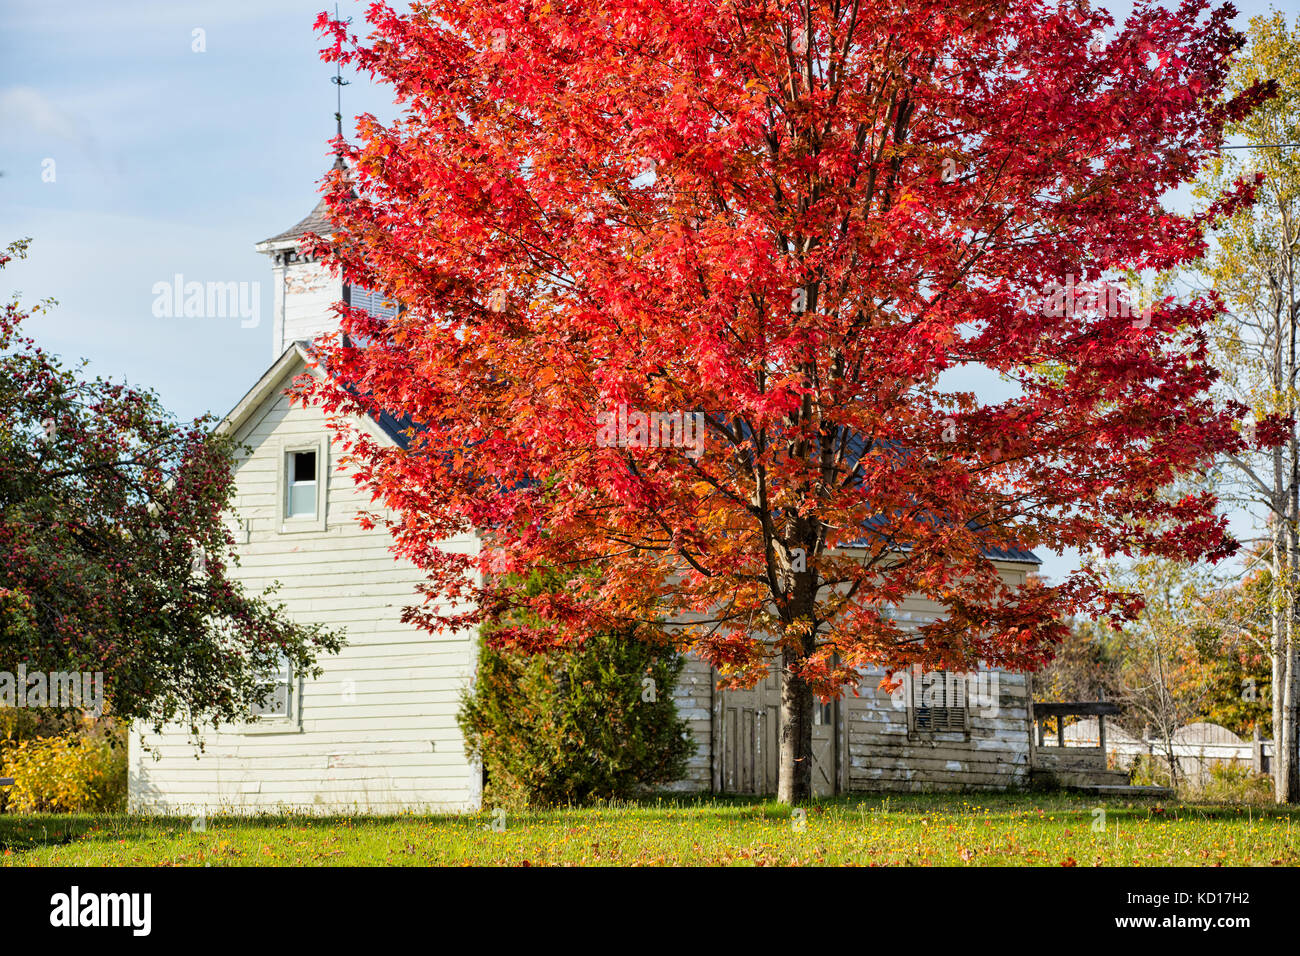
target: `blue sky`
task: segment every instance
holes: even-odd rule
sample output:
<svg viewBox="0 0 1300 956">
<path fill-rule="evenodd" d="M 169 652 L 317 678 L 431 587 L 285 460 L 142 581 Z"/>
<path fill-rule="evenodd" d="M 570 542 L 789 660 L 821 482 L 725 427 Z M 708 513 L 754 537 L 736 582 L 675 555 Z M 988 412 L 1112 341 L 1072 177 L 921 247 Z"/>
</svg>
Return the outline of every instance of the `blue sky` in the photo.
<svg viewBox="0 0 1300 956">
<path fill-rule="evenodd" d="M 171 410 L 184 417 L 229 410 L 271 361 L 271 293 L 269 259 L 253 250 L 254 243 L 293 225 L 315 205 L 317 183 L 331 161 L 327 141 L 334 131 L 335 91 L 312 24 L 323 0 L 229 0 L 213 3 L 142 0 L 108 3 L 58 0 L 5 11 L 0 39 L 0 238 L 33 237 L 30 259 L 6 269 L 0 294 L 20 289 L 28 302 L 52 295 L 60 307 L 31 323 L 31 332 L 54 352 L 90 358 L 95 371 L 155 388 Z M 152 286 L 179 273 L 188 281 L 261 282 L 261 324 L 245 329 L 237 318 L 155 318 Z M 390 97 L 363 77 L 344 89 L 345 111 L 391 117 Z M 203 30 L 204 52 L 193 52 L 195 29 Z M 48 159 L 54 159 L 54 183 L 41 178 Z"/>
<path fill-rule="evenodd" d="M 42 345 L 69 358 L 86 357 L 96 373 L 156 389 L 167 407 L 183 418 L 228 411 L 272 361 L 270 262 L 252 249 L 256 242 L 292 226 L 316 204 L 316 184 L 329 165 L 335 96 L 331 67 L 318 59 L 321 42 L 311 27 L 325 0 L 226 0 L 220 3 L 173 0 L 46 0 L 18 5 L 6 0 L 0 8 L 0 242 L 33 237 L 30 259 L 7 267 L 0 282 L 0 297 L 20 290 L 28 303 L 52 295 L 60 306 L 30 323 L 28 330 Z M 180 273 L 188 281 L 261 283 L 261 324 L 244 328 L 238 318 L 160 318 L 153 316 L 153 285 Z M 370 111 L 384 121 L 394 114 L 387 91 L 345 72 L 344 117 Z M 1239 29 L 1270 3 L 1237 2 Z M 1058 575 L 1074 564 L 1071 559 L 1048 556 L 1044 571 Z M 342 0 L 342 13 L 361 23 L 363 4 Z M 1118 20 L 1130 5 L 1115 3 L 1109 7 Z M 195 52 L 196 30 L 201 31 L 203 52 Z"/>
</svg>

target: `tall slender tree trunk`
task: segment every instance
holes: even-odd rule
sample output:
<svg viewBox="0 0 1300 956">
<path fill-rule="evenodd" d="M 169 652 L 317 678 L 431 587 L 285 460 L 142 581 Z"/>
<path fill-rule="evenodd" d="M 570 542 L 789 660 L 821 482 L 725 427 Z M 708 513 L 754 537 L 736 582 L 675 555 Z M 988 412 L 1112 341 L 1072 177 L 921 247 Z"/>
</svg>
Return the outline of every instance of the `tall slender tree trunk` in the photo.
<svg viewBox="0 0 1300 956">
<path fill-rule="evenodd" d="M 1284 738 L 1284 708 L 1285 650 L 1287 646 L 1287 633 L 1286 620 L 1292 609 L 1286 586 L 1286 538 L 1284 530 L 1285 507 L 1275 507 L 1272 516 L 1273 529 L 1270 608 L 1271 638 L 1271 718 L 1273 749 L 1271 772 L 1273 776 L 1276 802 L 1285 802 L 1285 795 L 1279 774 L 1280 760 L 1279 748 Z M 1280 485 L 1280 451 L 1275 456 L 1275 470 Z"/>
<path fill-rule="evenodd" d="M 788 625 L 782 653 L 778 783 L 777 801 L 794 806 L 809 800 L 812 795 L 812 745 L 813 697 L 811 689 L 802 676 L 804 663 L 815 646 L 815 637 L 808 624 L 813 620 L 814 602 L 811 590 L 807 589 L 806 576 L 801 575 L 796 587 L 796 599 L 792 602 L 793 622 Z"/>
<path fill-rule="evenodd" d="M 1293 470 L 1286 533 L 1286 586 L 1285 617 L 1281 644 L 1275 657 L 1275 673 L 1279 692 L 1274 695 L 1278 727 L 1274 742 L 1275 752 L 1274 784 L 1276 803 L 1296 803 L 1300 796 L 1297 780 L 1299 770 L 1296 752 L 1296 662 L 1297 632 L 1297 564 L 1296 494 L 1300 487 Z"/>
<path fill-rule="evenodd" d="M 808 801 L 812 794 L 812 728 L 813 694 L 807 683 L 793 671 L 806 655 L 788 647 L 783 653 L 780 720 L 778 800 L 783 803 L 794 805 Z"/>
<path fill-rule="evenodd" d="M 1296 795 L 1293 783 L 1295 775 L 1295 720 L 1293 648 L 1294 624 L 1289 619 L 1283 632 L 1283 640 L 1273 663 L 1273 674 L 1276 682 L 1274 696 L 1274 753 L 1272 771 L 1276 802 L 1282 804 L 1295 802 Z M 1295 611 L 1292 607 L 1288 616 L 1293 617 Z"/>
<path fill-rule="evenodd" d="M 1287 638 L 1280 667 L 1283 690 L 1281 706 L 1282 718 L 1282 734 L 1276 743 L 1276 749 L 1286 757 L 1278 768 L 1277 779 L 1283 782 L 1276 795 L 1281 803 L 1300 802 L 1300 752 L 1297 748 L 1300 731 L 1297 727 L 1298 684 L 1297 657 L 1300 652 L 1300 640 L 1297 635 L 1298 592 L 1300 588 L 1300 443 L 1294 422 L 1289 434 L 1288 543 L 1289 560 Z M 1276 289 L 1276 313 L 1280 321 L 1284 315 L 1289 335 L 1287 408 L 1294 421 L 1298 411 L 1296 399 L 1300 376 L 1297 348 L 1298 322 L 1296 292 L 1295 250 L 1300 238 L 1294 231 L 1289 206 L 1283 202 L 1279 208 L 1282 218 L 1283 252 Z"/>
<path fill-rule="evenodd" d="M 1279 757 L 1275 780 L 1275 794 L 1279 803 L 1300 803 L 1300 783 L 1297 779 L 1300 774 L 1300 762 L 1297 758 L 1297 649 L 1294 640 L 1286 647 L 1283 672 L 1282 733 L 1275 745 Z"/>
<path fill-rule="evenodd" d="M 1281 734 L 1275 738 L 1277 766 L 1274 776 L 1276 801 L 1280 803 L 1294 803 L 1297 799 L 1297 781 L 1300 770 L 1296 760 L 1295 653 L 1297 642 L 1296 620 L 1297 608 L 1297 576 L 1299 559 L 1297 522 L 1300 518 L 1300 444 L 1293 424 L 1288 437 L 1287 452 L 1286 519 L 1283 526 L 1286 545 L 1285 577 L 1286 603 L 1285 637 L 1277 670 L 1282 688 L 1281 703 Z M 1297 386 L 1297 328 L 1294 316 L 1288 314 L 1286 410 L 1293 417 L 1296 413 L 1295 390 Z M 1276 313 L 1280 318 L 1284 310 L 1280 284 L 1276 283 Z"/>
</svg>

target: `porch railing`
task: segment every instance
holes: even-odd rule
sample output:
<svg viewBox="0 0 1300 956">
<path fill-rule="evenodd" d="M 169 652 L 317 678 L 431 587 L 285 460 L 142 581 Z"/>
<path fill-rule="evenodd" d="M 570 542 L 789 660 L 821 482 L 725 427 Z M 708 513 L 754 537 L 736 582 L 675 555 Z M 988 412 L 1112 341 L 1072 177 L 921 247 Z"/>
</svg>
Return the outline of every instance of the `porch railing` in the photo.
<svg viewBox="0 0 1300 956">
<path fill-rule="evenodd" d="M 1104 755 L 1106 750 L 1105 720 L 1107 716 L 1114 716 L 1122 712 L 1116 703 L 1104 701 L 1078 701 L 1074 702 L 1033 702 L 1034 721 L 1037 729 L 1037 745 L 1042 748 L 1045 744 L 1045 723 L 1055 717 L 1056 725 L 1057 746 L 1063 749 L 1066 747 L 1064 732 L 1065 723 L 1064 718 L 1072 716 L 1084 717 L 1093 716 L 1097 717 L 1098 727 L 1099 748 Z"/>
</svg>

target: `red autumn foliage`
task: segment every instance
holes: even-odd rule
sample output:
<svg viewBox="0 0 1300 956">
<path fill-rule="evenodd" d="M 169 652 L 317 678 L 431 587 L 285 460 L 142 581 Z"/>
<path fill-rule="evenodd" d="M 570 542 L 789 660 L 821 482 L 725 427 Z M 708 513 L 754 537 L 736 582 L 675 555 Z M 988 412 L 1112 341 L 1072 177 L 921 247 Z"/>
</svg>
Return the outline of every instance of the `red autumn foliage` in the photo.
<svg viewBox="0 0 1300 956">
<path fill-rule="evenodd" d="M 328 378 L 302 387 L 331 413 L 387 410 L 419 424 L 406 450 L 342 428 L 351 464 L 390 510 L 396 549 L 428 571 L 427 601 L 409 615 L 427 628 L 460 628 L 527 601 L 544 624 L 498 630 L 498 638 L 540 650 L 584 631 L 624 629 L 698 653 L 736 683 L 753 682 L 779 652 L 785 676 L 783 794 L 787 746 L 806 755 L 812 694 L 834 695 L 866 664 L 1025 668 L 1045 661 L 1069 614 L 1131 614 L 1135 603 L 1083 570 L 1054 585 L 1006 586 L 989 549 L 1036 548 L 1215 558 L 1235 548 L 1208 495 L 1171 499 L 1163 489 L 1241 443 L 1232 425 L 1243 409 L 1214 407 L 1203 329 L 1221 305 L 1206 297 L 1131 314 L 1124 295 L 1052 306 L 1053 292 L 1136 271 L 1173 269 L 1201 254 L 1207 224 L 1250 201 L 1255 183 L 1243 183 L 1201 219 L 1169 213 L 1159 199 L 1215 154 L 1225 125 L 1272 93 L 1266 85 L 1222 102 L 1228 57 L 1241 45 L 1226 8 L 1192 0 L 1174 11 L 1143 5 L 1121 26 L 1084 2 L 727 2 L 708 0 L 519 3 L 446 0 L 401 13 L 373 3 L 365 39 L 322 14 L 332 46 L 323 53 L 392 84 L 403 114 L 389 127 L 362 116 L 359 146 L 344 146 L 355 173 L 328 183 L 337 232 L 311 244 L 348 278 L 402 301 L 406 310 L 388 322 L 341 307 L 343 333 L 320 353 Z M 619 409 L 704 416 L 703 449 L 601 433 L 597 415 Z M 517 573 L 538 565 L 573 568 L 567 590 L 527 600 Z M 945 613 L 917 629 L 888 614 L 912 593 L 934 600 Z M 480 555 L 442 544 L 475 528 L 490 541 Z"/>
</svg>

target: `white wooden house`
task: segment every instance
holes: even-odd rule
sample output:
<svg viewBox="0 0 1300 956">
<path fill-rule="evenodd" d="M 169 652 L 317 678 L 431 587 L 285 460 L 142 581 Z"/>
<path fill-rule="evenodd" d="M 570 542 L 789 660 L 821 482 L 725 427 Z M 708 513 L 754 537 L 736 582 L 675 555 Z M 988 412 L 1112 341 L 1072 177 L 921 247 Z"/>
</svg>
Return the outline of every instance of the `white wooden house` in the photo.
<svg viewBox="0 0 1300 956">
<path fill-rule="evenodd" d="M 474 633 L 439 638 L 400 621 L 401 609 L 414 601 L 420 571 L 392 555 L 385 529 L 363 530 L 354 518 L 371 504 L 369 497 L 331 465 L 331 444 L 322 412 L 291 405 L 284 391 L 308 365 L 304 343 L 332 327 L 337 300 L 373 306 L 363 290 L 347 289 L 321 265 L 298 256 L 296 239 L 309 230 L 325 234 L 329 226 L 323 201 L 304 221 L 256 246 L 272 258 L 275 287 L 272 365 L 221 424 L 252 450 L 236 462 L 235 528 L 241 563 L 231 574 L 253 591 L 280 581 L 279 597 L 296 619 L 344 629 L 348 643 L 338 655 L 324 657 L 321 679 L 284 673 L 260 721 L 205 733 L 201 752 L 180 726 L 158 735 L 138 726 L 131 739 L 129 801 L 132 811 L 181 813 L 289 809 L 323 812 L 475 809 L 481 802 L 481 770 L 467 757 L 455 717 L 477 657 Z M 880 674 L 864 674 L 860 694 L 817 709 L 814 786 L 820 794 L 858 790 L 1004 788 L 1028 782 L 1032 743 L 1029 692 L 1025 675 L 1002 673 L 983 685 L 994 689 L 993 700 L 970 701 L 964 684 L 939 684 L 938 696 L 924 697 L 918 685 L 894 698 L 877 689 Z M 768 794 L 776 789 L 776 679 L 746 692 L 720 692 L 708 664 L 693 658 L 686 661 L 675 697 L 698 746 L 678 790 Z M 1038 562 L 1031 553 L 998 554 L 999 570 L 1010 583 L 1021 583 Z M 939 607 L 914 599 L 897 611 L 916 622 L 939 613 Z M 361 421 L 380 440 L 403 441 L 392 421 Z M 468 536 L 450 545 L 473 553 L 479 541 Z"/>
</svg>

